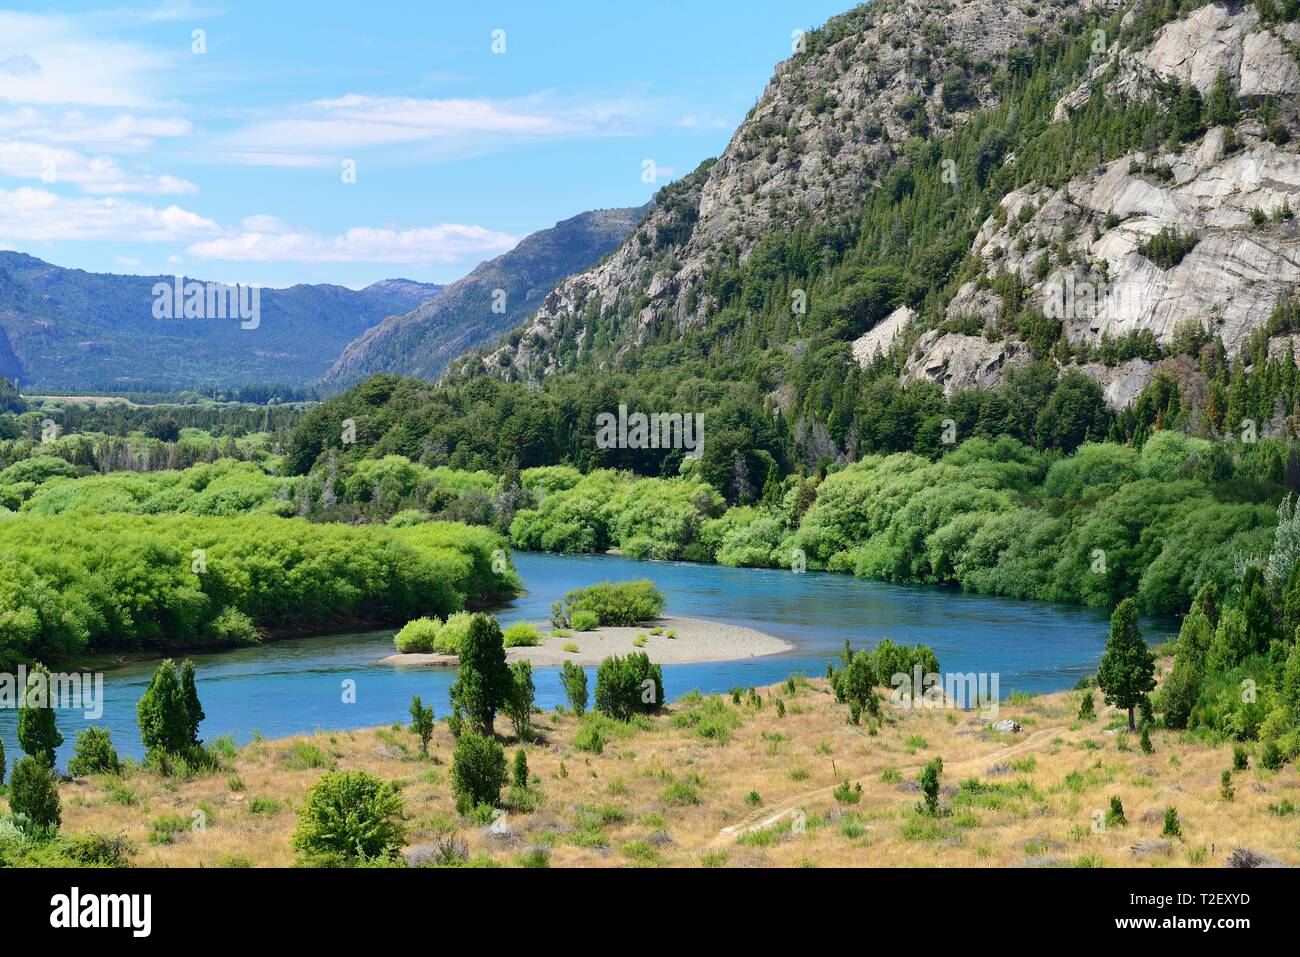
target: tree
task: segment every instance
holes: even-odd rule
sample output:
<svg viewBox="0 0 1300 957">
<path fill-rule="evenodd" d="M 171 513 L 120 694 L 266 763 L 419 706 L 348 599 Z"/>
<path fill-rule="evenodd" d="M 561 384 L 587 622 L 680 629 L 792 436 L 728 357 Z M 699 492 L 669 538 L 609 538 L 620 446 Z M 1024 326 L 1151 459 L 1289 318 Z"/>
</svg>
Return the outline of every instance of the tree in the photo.
<svg viewBox="0 0 1300 957">
<path fill-rule="evenodd" d="M 527 788 L 529 781 L 529 770 L 525 751 L 522 749 L 517 750 L 514 758 L 513 771 L 513 783 L 515 787 L 523 789 Z"/>
<path fill-rule="evenodd" d="M 17 735 L 20 746 L 25 753 L 40 760 L 47 768 L 53 768 L 55 761 L 55 752 L 64 740 L 56 725 L 56 716 L 53 704 L 49 699 L 51 690 L 50 674 L 46 668 L 38 666 L 29 676 L 17 722 Z"/>
<path fill-rule="evenodd" d="M 500 792 L 507 780 L 506 760 L 503 748 L 494 738 L 470 731 L 461 735 L 454 752 L 451 775 L 453 792 L 459 813 L 466 814 L 479 805 L 497 806 L 500 802 Z"/>
<path fill-rule="evenodd" d="M 74 757 L 68 762 L 68 774 L 74 778 L 103 773 L 117 774 L 121 769 L 120 759 L 112 745 L 109 730 L 102 728 L 88 728 L 78 733 L 74 747 Z"/>
<path fill-rule="evenodd" d="M 1155 687 L 1154 667 L 1156 660 L 1138 630 L 1136 606 L 1132 600 L 1127 598 L 1120 602 L 1112 616 L 1111 631 L 1097 673 L 1097 682 L 1108 704 L 1128 710 L 1128 729 L 1135 730 L 1134 712 L 1143 697 Z"/>
<path fill-rule="evenodd" d="M 531 723 L 535 697 L 535 691 L 531 663 L 526 659 L 520 659 L 510 664 L 511 686 L 503 707 L 515 728 L 517 736 L 523 741 L 531 737 L 532 727 Z"/>
<path fill-rule="evenodd" d="M 941 757 L 936 756 L 925 765 L 918 779 L 922 790 L 924 802 L 924 812 L 932 816 L 938 816 L 939 810 L 940 776 L 943 769 L 943 763 Z"/>
<path fill-rule="evenodd" d="M 588 686 L 587 677 L 584 670 L 571 662 L 565 661 L 560 670 L 560 678 L 569 704 L 577 716 L 581 717 L 586 709 L 588 701 Z"/>
<path fill-rule="evenodd" d="M 859 724 L 863 710 L 874 716 L 878 711 L 879 706 L 875 688 L 877 678 L 868 653 L 864 651 L 858 651 L 852 655 L 846 668 L 837 673 L 835 686 L 837 694 L 849 707 L 851 724 Z"/>
<path fill-rule="evenodd" d="M 61 809 L 56 780 L 52 769 L 40 758 L 29 755 L 16 762 L 10 783 L 8 796 L 11 812 L 22 814 L 39 827 L 56 829 L 61 824 Z"/>
<path fill-rule="evenodd" d="M 198 720 L 202 720 L 201 707 L 197 721 L 191 714 L 191 707 L 197 706 L 198 699 L 193 683 L 192 663 L 190 667 L 188 688 L 183 676 L 184 668 L 178 668 L 173 660 L 167 659 L 158 666 L 137 706 L 137 715 L 143 743 L 148 750 L 171 754 L 185 754 L 197 744 L 196 735 Z"/>
<path fill-rule="evenodd" d="M 405 828 L 401 821 L 402 803 L 399 787 L 395 782 L 385 782 L 366 771 L 327 772 L 309 789 L 299 813 L 299 820 L 292 841 L 295 850 L 306 857 L 325 863 L 373 860 L 390 855 L 405 842 Z"/>
<path fill-rule="evenodd" d="M 180 678 L 181 692 L 186 711 L 189 742 L 190 746 L 197 746 L 201 743 L 198 734 L 199 726 L 206 716 L 201 705 L 197 692 L 195 666 L 191 660 L 187 659 L 180 665 Z"/>
<path fill-rule="evenodd" d="M 663 682 L 661 666 L 651 663 L 645 652 L 636 652 L 622 658 L 613 656 L 602 661 L 597 671 L 595 701 L 597 710 L 619 720 L 628 721 L 635 713 L 654 713 L 663 704 Z"/>
<path fill-rule="evenodd" d="M 506 661 L 503 633 L 493 617 L 479 613 L 473 617 L 460 654 L 456 679 L 451 689 L 451 697 L 454 719 L 451 729 L 458 731 L 462 720 L 470 722 L 471 730 L 483 735 L 493 735 L 496 713 L 505 704 L 513 686 L 513 678 Z"/>
<path fill-rule="evenodd" d="M 1213 126 L 1234 124 L 1238 117 L 1238 101 L 1227 73 L 1224 69 L 1220 69 L 1217 74 L 1205 109 L 1206 122 Z"/>
<path fill-rule="evenodd" d="M 1094 721 L 1096 716 L 1095 711 L 1094 697 L 1091 690 L 1086 690 L 1081 699 L 1078 714 L 1079 721 Z"/>
<path fill-rule="evenodd" d="M 420 741 L 421 754 L 427 757 L 429 744 L 434 728 L 434 711 L 432 706 L 423 706 L 420 696 L 416 695 L 412 699 L 410 710 L 412 721 L 410 728 L 412 732 L 417 735 Z"/>
<path fill-rule="evenodd" d="M 1109 808 L 1105 815 L 1105 822 L 1108 827 L 1126 826 L 1127 822 L 1121 798 L 1118 796 L 1112 796 L 1109 800 Z"/>
</svg>

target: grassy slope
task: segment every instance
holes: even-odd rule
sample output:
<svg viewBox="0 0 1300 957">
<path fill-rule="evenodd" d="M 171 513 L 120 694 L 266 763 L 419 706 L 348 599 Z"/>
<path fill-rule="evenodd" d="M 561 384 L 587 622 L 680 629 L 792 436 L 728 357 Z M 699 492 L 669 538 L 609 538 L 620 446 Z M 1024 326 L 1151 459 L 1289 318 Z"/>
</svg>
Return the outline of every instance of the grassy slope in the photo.
<svg viewBox="0 0 1300 957">
<path fill-rule="evenodd" d="M 671 724 L 677 705 L 645 729 L 608 743 L 599 757 L 572 750 L 575 717 L 546 713 L 538 721 L 546 742 L 529 747 L 529 763 L 543 798 L 534 813 L 507 815 L 518 837 L 502 841 L 456 818 L 448 780 L 453 739 L 440 723 L 426 762 L 409 731 L 380 728 L 250 744 L 227 771 L 177 783 L 133 769 L 124 780 L 99 778 L 62 785 L 65 834 L 88 828 L 126 834 L 138 844 L 137 865 L 213 866 L 238 855 L 255 865 L 290 865 L 295 804 L 324 770 L 302 765 L 314 746 L 330 763 L 403 781 L 411 845 L 429 842 L 455 821 L 472 854 L 510 865 L 532 845 L 549 844 L 552 865 L 616 866 L 637 863 L 682 865 L 987 866 L 1088 862 L 1113 866 L 1155 864 L 1221 866 L 1234 848 L 1243 845 L 1300 865 L 1300 815 L 1276 816 L 1268 806 L 1300 798 L 1300 781 L 1293 766 L 1276 773 L 1253 769 L 1235 775 L 1236 800 L 1224 804 L 1219 795 L 1220 772 L 1231 765 L 1231 744 L 1212 746 L 1172 732 L 1153 732 L 1154 754 L 1118 750 L 1116 737 L 1103 732 L 1121 717 L 1103 706 L 1095 723 L 1078 724 L 1076 695 L 1060 693 L 1001 708 L 1025 727 L 1019 735 L 981 732 L 966 713 L 886 709 L 887 721 L 876 737 L 850 725 L 820 679 L 788 695 L 783 684 L 763 691 L 764 707 L 725 705 L 741 719 L 725 745 Z M 938 753 L 945 761 L 943 802 L 953 813 L 936 821 L 913 812 L 920 795 L 911 783 L 924 762 Z M 181 833 L 170 845 L 149 842 L 150 821 L 174 814 L 187 819 L 202 805 L 209 815 L 206 831 Z M 1167 854 L 1137 859 L 1130 846 L 1159 839 L 1166 805 L 1177 806 L 1185 834 Z M 1106 808 L 1111 795 L 1120 795 L 1130 823 L 1099 834 L 1091 829 L 1094 811 Z M 845 776 L 862 783 L 864 795 L 857 805 L 839 804 L 830 791 Z M 789 816 L 756 832 L 749 829 L 798 806 L 806 809 L 807 831 L 792 835 Z M 698 804 L 681 804 L 666 795 L 671 783 L 697 779 Z M 968 799 L 956 787 L 972 776 L 1005 792 Z M 252 813 L 254 798 L 273 798 L 282 805 L 275 813 Z M 133 793 L 131 806 L 110 798 L 115 788 Z M 774 698 L 785 698 L 786 714 L 778 718 Z M 230 790 L 231 774 L 243 781 L 243 791 Z M 760 806 L 746 803 L 751 790 L 761 794 Z M 670 844 L 650 839 L 665 832 Z"/>
</svg>

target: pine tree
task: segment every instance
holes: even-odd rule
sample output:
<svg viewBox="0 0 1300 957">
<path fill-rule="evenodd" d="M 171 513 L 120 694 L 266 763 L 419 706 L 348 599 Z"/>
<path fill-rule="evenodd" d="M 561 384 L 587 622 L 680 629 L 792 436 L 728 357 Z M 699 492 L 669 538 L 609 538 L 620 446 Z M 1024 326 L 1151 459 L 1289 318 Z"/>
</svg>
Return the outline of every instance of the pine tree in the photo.
<svg viewBox="0 0 1300 957">
<path fill-rule="evenodd" d="M 496 714 L 505 703 L 513 688 L 513 678 L 506 661 L 503 633 L 493 617 L 479 613 L 473 617 L 460 654 L 457 675 L 451 689 L 451 697 L 454 719 L 452 726 L 454 732 L 459 730 L 461 721 L 469 721 L 474 732 L 490 737 L 493 733 Z"/>
<path fill-rule="evenodd" d="M 25 753 L 39 760 L 48 768 L 54 767 L 56 749 L 63 743 L 63 737 L 57 728 L 55 711 L 50 696 L 52 690 L 49 671 L 39 665 L 28 677 L 28 687 L 24 690 L 22 705 L 18 715 L 17 734 L 20 746 Z"/>
<path fill-rule="evenodd" d="M 1138 630 L 1136 606 L 1132 600 L 1127 598 L 1120 602 L 1112 616 L 1111 631 L 1097 673 L 1097 682 L 1108 704 L 1128 710 L 1128 729 L 1135 730 L 1135 710 L 1143 697 L 1155 687 L 1154 666 L 1156 660 Z"/>
</svg>

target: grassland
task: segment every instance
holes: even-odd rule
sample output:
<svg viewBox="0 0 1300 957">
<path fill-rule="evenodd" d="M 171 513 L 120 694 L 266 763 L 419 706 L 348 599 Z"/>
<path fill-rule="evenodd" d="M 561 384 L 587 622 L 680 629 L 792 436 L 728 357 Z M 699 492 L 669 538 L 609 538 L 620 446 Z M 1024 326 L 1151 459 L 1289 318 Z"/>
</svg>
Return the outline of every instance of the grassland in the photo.
<svg viewBox="0 0 1300 957">
<path fill-rule="evenodd" d="M 599 755 L 574 748 L 580 721 L 570 713 L 550 712 L 535 720 L 541 739 L 525 746 L 532 779 L 526 797 L 492 826 L 456 815 L 450 784 L 451 736 L 441 722 L 425 759 L 413 734 L 399 726 L 257 742 L 227 755 L 224 770 L 181 781 L 138 769 L 62 784 L 64 834 L 88 829 L 126 836 L 135 846 L 133 863 L 143 866 L 291 865 L 295 808 L 308 788 L 327 768 L 362 769 L 403 784 L 410 862 L 453 861 L 480 865 L 621 866 L 1222 866 L 1234 849 L 1243 845 L 1295 866 L 1300 858 L 1300 777 L 1292 765 L 1275 773 L 1254 767 L 1233 774 L 1231 801 L 1221 794 L 1221 775 L 1233 762 L 1233 746 L 1162 729 L 1151 732 L 1153 754 L 1142 753 L 1137 736 L 1122 734 L 1122 715 L 1099 705 L 1096 721 L 1079 722 L 1076 692 L 1012 698 L 997 715 L 1020 723 L 1020 733 L 994 733 L 971 711 L 900 709 L 886 703 L 877 733 L 850 725 L 824 681 L 799 679 L 733 698 L 688 696 L 657 717 L 624 727 L 602 720 L 607 740 Z M 940 815 L 919 813 L 918 772 L 935 755 L 944 758 Z M 1114 795 L 1122 800 L 1127 825 L 1096 826 Z M 1161 844 L 1166 808 L 1176 807 L 1182 834 Z"/>
</svg>

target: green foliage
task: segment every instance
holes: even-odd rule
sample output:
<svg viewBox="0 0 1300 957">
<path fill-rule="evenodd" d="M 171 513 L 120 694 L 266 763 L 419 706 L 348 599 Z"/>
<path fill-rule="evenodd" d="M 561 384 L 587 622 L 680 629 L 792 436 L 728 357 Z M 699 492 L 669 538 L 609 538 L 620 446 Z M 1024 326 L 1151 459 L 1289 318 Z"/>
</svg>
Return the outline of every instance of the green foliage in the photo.
<svg viewBox="0 0 1300 957">
<path fill-rule="evenodd" d="M 434 652 L 438 636 L 442 626 L 436 618 L 420 617 L 410 621 L 400 629 L 393 639 L 398 652 L 404 654 L 422 653 L 427 654 Z"/>
<path fill-rule="evenodd" d="M 1097 684 L 1102 691 L 1108 704 L 1128 710 L 1128 725 L 1131 730 L 1135 728 L 1134 709 L 1155 686 L 1154 669 L 1155 659 L 1138 630 L 1135 604 L 1129 599 L 1124 599 L 1116 608 L 1112 616 L 1111 631 L 1097 673 Z"/>
<path fill-rule="evenodd" d="M 1181 824 L 1175 807 L 1170 806 L 1165 809 L 1163 827 L 1161 837 L 1178 838 L 1182 836 Z"/>
<path fill-rule="evenodd" d="M 1094 699 L 1092 692 L 1088 690 L 1081 696 L 1078 717 L 1079 721 L 1094 721 L 1096 717 Z"/>
<path fill-rule="evenodd" d="M 62 734 L 57 730 L 54 691 L 49 670 L 38 666 L 28 677 L 28 687 L 22 691 L 23 696 L 22 705 L 18 715 L 17 736 L 20 746 L 25 753 L 39 760 L 48 768 L 54 768 L 55 751 L 64 741 Z"/>
<path fill-rule="evenodd" d="M 511 681 L 509 690 L 503 703 L 503 709 L 510 718 L 515 728 L 517 736 L 527 741 L 532 735 L 532 715 L 535 705 L 535 688 L 533 679 L 531 662 L 525 658 L 512 663 L 509 668 Z"/>
<path fill-rule="evenodd" d="M 541 641 L 541 635 L 536 626 L 525 622 L 518 622 L 506 628 L 503 635 L 505 647 L 530 646 L 537 646 Z"/>
<path fill-rule="evenodd" d="M 308 791 L 298 814 L 298 824 L 292 839 L 294 850 L 311 862 L 356 864 L 393 856 L 405 841 L 405 828 L 401 821 L 402 805 L 399 787 L 391 782 L 385 782 L 365 771 L 326 772 Z"/>
<path fill-rule="evenodd" d="M 598 616 L 594 611 L 578 610 L 572 613 L 569 619 L 569 623 L 575 631 L 582 632 L 595 630 L 600 624 Z M 573 642 L 566 643 L 566 647 Z M 574 645 L 575 651 L 578 646 Z"/>
<path fill-rule="evenodd" d="M 500 804 L 500 792 L 507 780 L 507 770 L 504 750 L 493 738 L 468 731 L 460 736 L 454 753 L 451 772 L 452 786 L 458 809 L 462 814 L 466 814 L 482 804 L 494 807 Z"/>
<path fill-rule="evenodd" d="M 74 746 L 74 757 L 68 762 L 68 775 L 74 778 L 97 774 L 118 774 L 121 769 L 121 764 L 117 753 L 112 745 L 109 730 L 102 728 L 88 728 L 78 733 Z"/>
<path fill-rule="evenodd" d="M 429 744 L 434 730 L 434 711 L 432 707 L 423 705 L 421 697 L 417 695 L 412 698 L 410 709 L 412 721 L 410 726 L 412 733 L 416 734 L 420 741 L 421 754 L 427 757 Z"/>
<path fill-rule="evenodd" d="M 604 659 L 597 670 L 595 697 L 596 710 L 618 720 L 627 721 L 637 714 L 658 712 L 664 702 L 662 667 L 652 663 L 645 652 L 634 652 L 623 658 L 615 656 Z"/>
<path fill-rule="evenodd" d="M 560 671 L 560 679 L 563 686 L 568 704 L 575 714 L 581 717 L 586 710 L 588 702 L 588 688 L 587 677 L 584 670 L 571 662 L 566 661 L 562 665 Z"/>
<path fill-rule="evenodd" d="M 518 749 L 515 754 L 512 771 L 513 784 L 514 788 L 525 789 L 529 786 L 529 773 L 526 752 L 522 749 Z"/>
<path fill-rule="evenodd" d="M 137 715 L 142 741 L 147 749 L 173 755 L 186 755 L 198 746 L 197 729 L 203 715 L 194 686 L 192 662 L 186 660 L 179 669 L 173 660 L 169 659 L 159 664 L 137 706 Z"/>
<path fill-rule="evenodd" d="M 1116 827 L 1125 826 L 1127 822 L 1122 802 L 1119 796 L 1112 796 L 1109 800 L 1109 807 L 1105 815 L 1105 823 L 1107 827 Z"/>
<path fill-rule="evenodd" d="M 462 721 L 469 723 L 470 729 L 481 735 L 492 736 L 496 712 L 505 704 L 513 688 L 513 679 L 506 662 L 502 633 L 495 619 L 485 614 L 475 614 L 472 619 L 460 656 L 456 679 L 451 688 L 451 699 L 453 715 L 452 728 L 457 734 Z"/>
<path fill-rule="evenodd" d="M 552 618 L 556 627 L 577 626 L 571 618 L 575 613 L 584 611 L 595 615 L 600 626 L 634 626 L 641 622 L 658 618 L 663 609 L 665 598 L 649 579 L 617 583 L 604 582 L 571 591 L 554 607 Z"/>
<path fill-rule="evenodd" d="M 15 814 L 22 814 L 35 825 L 42 828 L 57 829 L 61 822 L 61 809 L 56 778 L 51 766 L 39 758 L 28 755 L 15 763 L 9 785 L 8 796 L 10 809 Z"/>
<path fill-rule="evenodd" d="M 918 779 L 922 791 L 925 813 L 931 816 L 937 816 L 940 810 L 939 805 L 940 778 L 943 768 L 942 758 L 936 756 L 926 763 Z"/>
</svg>

